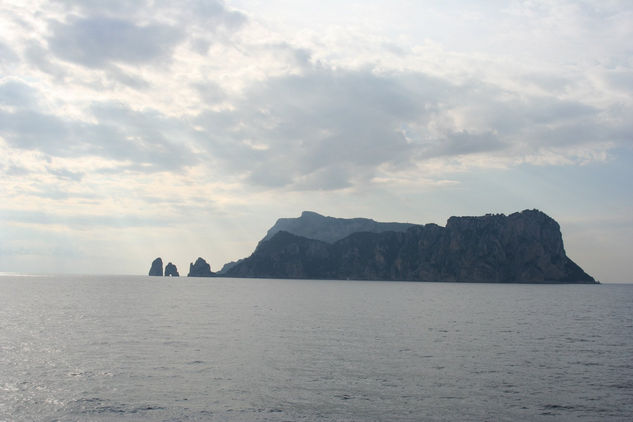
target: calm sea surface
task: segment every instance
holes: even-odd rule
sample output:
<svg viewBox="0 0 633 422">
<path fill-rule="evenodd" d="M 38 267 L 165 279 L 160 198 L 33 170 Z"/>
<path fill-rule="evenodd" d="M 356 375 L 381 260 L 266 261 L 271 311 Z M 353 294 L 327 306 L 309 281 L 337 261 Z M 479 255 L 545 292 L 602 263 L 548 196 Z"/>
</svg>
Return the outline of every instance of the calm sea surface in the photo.
<svg viewBox="0 0 633 422">
<path fill-rule="evenodd" d="M 225 279 L 154 278 L 138 276 L 66 276 L 32 277 L 1 276 L 0 281 L 0 420 L 13 421 L 454 421 L 554 421 L 563 420 L 620 421 L 633 420 L 633 285 L 516 285 Z"/>
</svg>

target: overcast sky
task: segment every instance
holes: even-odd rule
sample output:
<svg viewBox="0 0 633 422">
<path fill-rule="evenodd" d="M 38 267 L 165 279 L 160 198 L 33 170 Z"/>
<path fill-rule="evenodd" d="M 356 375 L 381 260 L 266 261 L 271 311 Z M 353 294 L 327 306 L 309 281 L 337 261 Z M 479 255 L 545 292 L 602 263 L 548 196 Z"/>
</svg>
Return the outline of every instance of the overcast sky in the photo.
<svg viewBox="0 0 633 422">
<path fill-rule="evenodd" d="M 538 208 L 560 222 L 568 255 L 602 282 L 630 282 L 633 250 L 633 4 L 628 0 L 564 1 L 398 1 L 120 0 L 0 0 L 0 271 L 35 273 L 113 273 L 146 274 L 155 256 L 175 263 L 186 276 L 189 263 L 203 256 L 216 271 L 226 262 L 247 256 L 278 217 L 296 217 L 305 209 L 336 217 L 367 217 L 382 221 L 444 224 L 450 215 L 478 215 Z"/>
</svg>

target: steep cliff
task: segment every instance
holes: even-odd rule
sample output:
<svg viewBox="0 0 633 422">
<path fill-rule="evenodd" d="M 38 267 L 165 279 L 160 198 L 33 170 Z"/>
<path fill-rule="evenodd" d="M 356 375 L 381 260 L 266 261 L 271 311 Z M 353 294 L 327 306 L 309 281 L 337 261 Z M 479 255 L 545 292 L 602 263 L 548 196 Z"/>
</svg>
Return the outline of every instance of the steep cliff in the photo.
<svg viewBox="0 0 633 422">
<path fill-rule="evenodd" d="M 378 233 L 357 232 L 331 244 L 285 232 L 278 232 L 268 240 L 260 242 L 253 254 L 227 271 L 226 276 L 248 277 L 351 279 L 473 282 L 582 283 L 595 283 L 594 279 L 566 256 L 559 224 L 539 210 L 528 210 L 506 216 L 502 214 L 477 217 L 450 217 L 445 228 L 432 224 L 413 226 L 404 232 L 391 231 Z"/>
<path fill-rule="evenodd" d="M 318 240 L 298 236 L 282 231 L 277 233 L 269 240 L 260 242 L 255 252 L 249 257 L 236 264 L 226 272 L 225 276 L 272 278 L 325 278 L 332 268 L 333 260 L 331 254 L 331 245 Z"/>
</svg>

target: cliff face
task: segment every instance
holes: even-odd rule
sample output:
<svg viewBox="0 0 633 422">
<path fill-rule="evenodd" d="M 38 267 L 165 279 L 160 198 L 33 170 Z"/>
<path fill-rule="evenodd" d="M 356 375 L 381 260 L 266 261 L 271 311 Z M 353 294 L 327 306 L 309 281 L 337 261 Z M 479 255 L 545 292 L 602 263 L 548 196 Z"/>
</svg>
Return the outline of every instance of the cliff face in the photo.
<svg viewBox="0 0 633 422">
<path fill-rule="evenodd" d="M 281 231 L 266 241 L 262 241 L 252 255 L 228 270 L 226 276 L 249 277 L 350 279 L 437 281 L 476 282 L 518 282 L 541 283 L 549 282 L 590 283 L 596 282 L 565 255 L 559 224 L 540 211 L 528 210 L 510 215 L 488 215 L 480 217 L 450 217 L 445 228 L 432 224 L 410 227 L 406 232 L 354 233 L 331 244 Z"/>
<path fill-rule="evenodd" d="M 403 232 L 414 225 L 407 223 L 389 223 L 377 222 L 371 219 L 361 218 L 346 219 L 342 218 L 326 217 L 314 212 L 304 211 L 299 218 L 280 218 L 271 229 L 269 229 L 262 241 L 270 240 L 275 234 L 281 231 L 285 231 L 295 235 L 323 241 L 329 243 L 333 243 L 348 236 L 353 233 L 360 232 L 372 232 L 377 233 L 389 231 Z"/>
<path fill-rule="evenodd" d="M 255 252 L 249 257 L 236 264 L 226 272 L 226 276 L 273 278 L 324 278 L 326 274 L 330 274 L 329 270 L 334 262 L 331 253 L 331 245 L 321 241 L 294 235 L 284 231 L 280 231 L 269 240 L 260 242 Z"/>
</svg>

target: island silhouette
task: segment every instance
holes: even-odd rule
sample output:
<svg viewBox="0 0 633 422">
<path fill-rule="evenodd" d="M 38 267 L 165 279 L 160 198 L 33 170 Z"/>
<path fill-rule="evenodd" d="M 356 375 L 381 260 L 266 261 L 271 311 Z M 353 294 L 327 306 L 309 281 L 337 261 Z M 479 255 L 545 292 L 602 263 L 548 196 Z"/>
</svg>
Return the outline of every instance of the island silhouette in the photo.
<svg viewBox="0 0 633 422">
<path fill-rule="evenodd" d="M 483 216 L 450 217 L 444 227 L 434 224 L 384 223 L 365 218 L 346 219 L 325 216 L 306 210 L 297 218 L 280 218 L 259 243 L 250 256 L 227 264 L 217 273 L 212 272 L 208 263 L 202 257 L 191 263 L 188 276 L 209 277 L 213 276 L 255 278 L 381 280 L 390 281 L 462 282 L 497 283 L 579 283 L 594 284 L 598 282 L 566 255 L 559 224 L 545 213 L 535 209 L 509 214 L 487 214 Z M 158 257 L 152 264 L 150 275 L 162 275 L 162 260 Z"/>
</svg>

